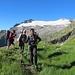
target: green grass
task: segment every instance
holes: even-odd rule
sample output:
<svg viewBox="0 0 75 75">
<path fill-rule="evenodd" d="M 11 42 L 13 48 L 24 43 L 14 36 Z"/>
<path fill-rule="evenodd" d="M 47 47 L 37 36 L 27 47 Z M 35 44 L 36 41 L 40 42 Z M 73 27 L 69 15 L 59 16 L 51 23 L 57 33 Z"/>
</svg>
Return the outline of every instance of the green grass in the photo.
<svg viewBox="0 0 75 75">
<path fill-rule="evenodd" d="M 69 41 L 67 41 L 64 45 L 60 46 L 62 45 L 49 45 L 51 46 L 47 48 L 49 48 L 48 51 L 47 50 L 45 54 L 47 55 L 45 60 L 43 60 L 43 65 L 44 63 L 43 68 L 43 69 L 40 73 L 40 75 L 47 75 L 45 74 L 50 75 L 74 75 L 75 71 L 74 73 L 75 67 L 75 46 L 74 48 L 75 42 L 75 37 L 73 37 L 75 36 L 71 37 Z M 48 59 L 47 56 L 54 54 L 56 53 L 60 53 L 55 55 L 49 57 Z M 50 53 L 47 53 L 48 52 Z"/>
<path fill-rule="evenodd" d="M 73 36 L 69 38 L 69 40 L 62 45 L 61 44 L 57 45 L 54 45 L 50 43 L 44 42 L 40 42 L 38 45 L 38 70 L 36 71 L 33 66 L 29 66 L 30 63 L 28 62 L 29 58 L 29 54 L 26 59 L 25 55 L 26 56 L 25 52 L 26 53 L 27 51 L 27 45 L 25 46 L 26 48 L 25 48 L 23 57 L 21 59 L 21 55 L 20 57 L 18 46 L 15 47 L 18 47 L 14 50 L 11 50 L 11 48 L 8 50 L 7 50 L 4 48 L 0 48 L 0 75 L 75 75 L 75 36 Z M 20 60 L 22 60 L 24 65 L 26 66 L 23 67 L 22 65 L 21 67 Z M 24 67 L 28 67 L 30 68 L 26 70 Z"/>
</svg>

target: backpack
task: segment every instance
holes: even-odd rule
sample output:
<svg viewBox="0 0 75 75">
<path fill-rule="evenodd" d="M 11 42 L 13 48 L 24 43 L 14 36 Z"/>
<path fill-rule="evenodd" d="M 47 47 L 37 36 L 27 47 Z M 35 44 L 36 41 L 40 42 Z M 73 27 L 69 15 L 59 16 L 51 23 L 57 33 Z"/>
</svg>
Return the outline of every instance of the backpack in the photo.
<svg viewBox="0 0 75 75">
<path fill-rule="evenodd" d="M 10 31 L 8 30 L 6 34 L 6 38 L 8 41 L 9 37 Z"/>
<path fill-rule="evenodd" d="M 27 37 L 25 34 L 22 34 L 20 37 L 19 42 L 23 42 L 24 43 L 26 41 Z"/>
<path fill-rule="evenodd" d="M 37 41 L 37 35 L 34 35 L 34 37 L 28 36 L 29 44 L 30 45 L 34 47 L 35 45 L 36 47 Z"/>
<path fill-rule="evenodd" d="M 28 35 L 28 40 L 27 41 L 29 45 L 33 47 L 37 46 L 37 45 L 41 40 L 41 38 L 37 35 L 35 33 L 33 37 L 29 36 Z"/>
<path fill-rule="evenodd" d="M 9 39 L 13 39 L 14 37 L 14 33 L 10 33 L 9 35 Z"/>
</svg>

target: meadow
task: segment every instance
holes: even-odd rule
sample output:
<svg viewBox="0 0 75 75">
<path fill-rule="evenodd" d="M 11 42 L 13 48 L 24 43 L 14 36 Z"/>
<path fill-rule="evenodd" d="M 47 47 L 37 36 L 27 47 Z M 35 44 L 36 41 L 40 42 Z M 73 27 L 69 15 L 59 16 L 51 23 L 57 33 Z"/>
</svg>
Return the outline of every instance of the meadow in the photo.
<svg viewBox="0 0 75 75">
<path fill-rule="evenodd" d="M 11 49 L 13 48 L 11 46 L 10 49 L 6 50 L 6 48 L 5 47 L 1 48 L 0 49 L 0 75 L 75 75 L 75 36 L 73 36 L 69 38 L 66 42 L 59 44 L 52 44 L 49 42 L 43 42 L 43 41 L 38 44 L 38 67 L 37 71 L 34 67 L 34 65 L 30 65 L 29 60 L 29 53 L 27 49 L 27 44 L 25 45 L 25 49 L 22 57 L 19 52 L 19 48 L 17 44 L 15 45 L 15 49 Z"/>
</svg>

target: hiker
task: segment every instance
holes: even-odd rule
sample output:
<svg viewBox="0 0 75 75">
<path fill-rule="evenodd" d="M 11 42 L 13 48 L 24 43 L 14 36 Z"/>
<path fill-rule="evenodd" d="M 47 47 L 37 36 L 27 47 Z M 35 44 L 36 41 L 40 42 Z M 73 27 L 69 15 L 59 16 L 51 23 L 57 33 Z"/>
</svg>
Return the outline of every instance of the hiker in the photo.
<svg viewBox="0 0 75 75">
<path fill-rule="evenodd" d="M 14 47 L 14 38 L 15 36 L 14 31 L 11 31 L 8 37 L 9 41 L 8 39 L 9 42 L 8 43 L 7 50 L 11 44 L 13 49 Z"/>
<path fill-rule="evenodd" d="M 6 45 L 7 45 L 6 49 L 8 49 L 9 43 L 9 37 L 10 31 L 8 30 L 6 34 Z"/>
<path fill-rule="evenodd" d="M 30 29 L 30 35 L 29 35 L 27 40 L 28 44 L 28 48 L 30 55 L 30 62 L 32 66 L 33 64 L 33 55 L 34 57 L 34 64 L 36 69 L 37 67 L 37 45 L 41 40 L 41 38 L 37 35 L 35 33 L 34 29 Z"/>
<path fill-rule="evenodd" d="M 17 36 L 16 32 L 17 31 L 13 30 L 14 35 L 14 39 L 16 35 Z"/>
<path fill-rule="evenodd" d="M 13 30 L 14 36 L 13 40 L 14 38 L 14 48 L 17 41 L 17 35 L 15 30 Z"/>
<path fill-rule="evenodd" d="M 24 43 L 25 43 L 27 38 L 26 31 L 27 30 L 23 30 L 20 36 L 19 41 L 20 53 L 21 54 L 23 54 L 24 48 Z"/>
</svg>

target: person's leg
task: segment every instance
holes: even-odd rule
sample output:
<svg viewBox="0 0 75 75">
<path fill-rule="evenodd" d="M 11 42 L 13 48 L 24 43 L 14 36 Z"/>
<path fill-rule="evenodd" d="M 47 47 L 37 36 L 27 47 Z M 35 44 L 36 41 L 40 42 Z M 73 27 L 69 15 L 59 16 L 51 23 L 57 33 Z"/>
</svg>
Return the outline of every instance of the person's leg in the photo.
<svg viewBox="0 0 75 75">
<path fill-rule="evenodd" d="M 20 47 L 20 58 L 22 61 L 22 45 L 18 46 Z"/>
<path fill-rule="evenodd" d="M 22 45 L 20 45 L 20 54 L 22 54 Z"/>
<path fill-rule="evenodd" d="M 28 50 L 29 48 L 30 58 L 30 62 L 32 66 L 33 63 L 33 47 L 32 49 L 29 45 Z"/>
<path fill-rule="evenodd" d="M 37 68 L 37 47 L 34 47 L 33 49 L 34 61 L 35 68 Z"/>
<path fill-rule="evenodd" d="M 9 48 L 11 42 L 8 38 L 7 43 L 7 45 L 6 49 L 10 49 Z"/>
<path fill-rule="evenodd" d="M 13 39 L 10 39 L 10 44 L 12 47 L 12 49 L 16 49 L 14 47 L 14 43 Z"/>
<path fill-rule="evenodd" d="M 14 45 L 15 44 L 11 44 L 13 50 L 14 48 L 15 50 Z"/>
<path fill-rule="evenodd" d="M 6 51 L 8 48 L 9 43 L 7 39 L 6 41 Z"/>
<path fill-rule="evenodd" d="M 24 43 L 22 46 L 22 53 L 23 55 L 24 47 Z"/>
</svg>

